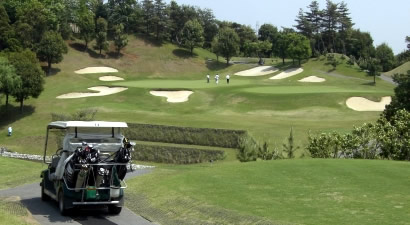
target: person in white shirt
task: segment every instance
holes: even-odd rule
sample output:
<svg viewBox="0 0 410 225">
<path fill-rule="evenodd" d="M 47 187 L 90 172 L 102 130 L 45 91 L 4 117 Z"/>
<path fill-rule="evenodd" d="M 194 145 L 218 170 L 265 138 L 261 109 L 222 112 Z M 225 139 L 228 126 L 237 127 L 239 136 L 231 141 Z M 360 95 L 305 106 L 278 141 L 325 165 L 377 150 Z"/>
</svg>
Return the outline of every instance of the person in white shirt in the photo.
<svg viewBox="0 0 410 225">
<path fill-rule="evenodd" d="M 210 75 L 208 75 L 210 74 L 206 75 L 207 81 L 208 84 L 210 80 Z"/>
<path fill-rule="evenodd" d="M 230 75 L 228 75 L 230 74 L 226 75 L 227 84 L 229 84 L 230 79 Z"/>
<path fill-rule="evenodd" d="M 12 127 L 8 127 L 8 136 L 11 136 L 12 134 Z"/>
<path fill-rule="evenodd" d="M 219 75 L 217 73 L 215 76 L 215 81 L 217 85 L 219 82 Z"/>
</svg>

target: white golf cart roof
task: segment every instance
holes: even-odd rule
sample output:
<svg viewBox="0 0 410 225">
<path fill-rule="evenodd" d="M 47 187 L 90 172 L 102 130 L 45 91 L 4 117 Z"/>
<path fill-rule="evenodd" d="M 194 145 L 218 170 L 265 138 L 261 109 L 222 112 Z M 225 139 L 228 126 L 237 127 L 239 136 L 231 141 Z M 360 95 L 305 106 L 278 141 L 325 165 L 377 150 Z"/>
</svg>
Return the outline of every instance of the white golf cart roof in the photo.
<svg viewBox="0 0 410 225">
<path fill-rule="evenodd" d="M 56 121 L 48 124 L 48 128 L 64 129 L 72 127 L 82 127 L 99 128 L 97 127 L 106 128 L 128 128 L 127 123 L 123 122 L 117 122 L 97 121 Z"/>
</svg>

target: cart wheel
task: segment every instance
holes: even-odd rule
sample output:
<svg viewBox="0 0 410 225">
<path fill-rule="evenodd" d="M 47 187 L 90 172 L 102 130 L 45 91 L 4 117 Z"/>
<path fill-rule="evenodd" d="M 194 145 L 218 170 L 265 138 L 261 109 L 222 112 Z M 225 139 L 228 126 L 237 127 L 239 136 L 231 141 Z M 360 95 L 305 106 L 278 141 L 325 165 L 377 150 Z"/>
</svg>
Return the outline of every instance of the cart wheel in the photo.
<svg viewBox="0 0 410 225">
<path fill-rule="evenodd" d="M 110 214 L 119 214 L 121 212 L 122 208 L 121 206 L 113 205 L 108 205 L 108 210 Z"/>
<path fill-rule="evenodd" d="M 60 189 L 58 196 L 58 202 L 59 210 L 61 214 L 62 215 L 64 216 L 68 214 L 68 210 L 65 205 L 65 199 L 63 191 Z"/>
<path fill-rule="evenodd" d="M 50 197 L 49 196 L 45 194 L 44 190 L 45 186 L 45 182 L 44 177 L 41 184 L 41 199 L 42 201 L 46 201 L 50 200 Z"/>
</svg>

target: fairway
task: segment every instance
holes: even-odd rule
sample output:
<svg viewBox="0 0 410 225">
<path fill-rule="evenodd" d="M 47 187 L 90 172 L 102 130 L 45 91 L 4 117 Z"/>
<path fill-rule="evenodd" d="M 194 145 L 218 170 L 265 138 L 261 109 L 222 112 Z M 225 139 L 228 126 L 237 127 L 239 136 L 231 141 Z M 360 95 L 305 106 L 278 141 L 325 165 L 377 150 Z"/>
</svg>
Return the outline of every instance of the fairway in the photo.
<svg viewBox="0 0 410 225">
<path fill-rule="evenodd" d="M 163 89 L 169 88 L 180 89 L 194 89 L 215 88 L 226 87 L 246 85 L 251 84 L 250 80 L 231 80 L 230 84 L 226 84 L 226 80 L 222 79 L 220 80 L 218 86 L 212 78 L 210 82 L 211 83 L 207 83 L 205 79 L 201 80 L 163 80 L 154 79 L 150 80 L 142 80 L 134 81 L 118 82 L 112 83 L 115 85 L 131 87 L 145 88 L 149 88 L 156 89 L 154 88 Z"/>
<path fill-rule="evenodd" d="M 310 86 L 268 86 L 258 87 L 246 88 L 242 90 L 250 93 L 273 94 L 300 94 L 321 93 L 384 93 L 389 94 L 392 92 L 369 89 L 354 89 L 345 87 L 329 86 Z"/>
</svg>

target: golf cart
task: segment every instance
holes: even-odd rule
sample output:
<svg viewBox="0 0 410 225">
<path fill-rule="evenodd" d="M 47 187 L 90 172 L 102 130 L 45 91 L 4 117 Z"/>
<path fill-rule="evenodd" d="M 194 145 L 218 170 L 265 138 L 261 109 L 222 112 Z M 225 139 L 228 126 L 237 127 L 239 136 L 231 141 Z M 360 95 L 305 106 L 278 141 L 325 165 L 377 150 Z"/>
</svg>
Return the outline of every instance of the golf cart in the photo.
<svg viewBox="0 0 410 225">
<path fill-rule="evenodd" d="M 48 164 L 48 168 L 41 172 L 41 200 L 53 199 L 57 201 L 61 214 L 65 215 L 69 209 L 76 207 L 98 205 L 107 205 L 109 213 L 116 214 L 120 214 L 124 201 L 124 190 L 127 186 L 124 180 L 127 170 L 127 165 L 131 159 L 131 153 L 133 150 L 133 145 L 121 133 L 121 128 L 126 128 L 127 124 L 123 122 L 87 121 L 58 121 L 48 124 L 47 129 L 43 161 Z M 49 135 L 49 131 L 55 131 L 61 137 L 63 136 L 62 148 L 57 149 L 56 153 L 51 157 L 51 161 L 46 160 Z"/>
</svg>

